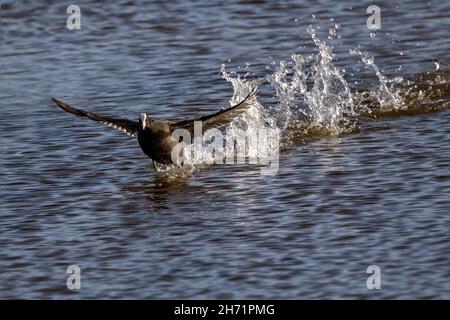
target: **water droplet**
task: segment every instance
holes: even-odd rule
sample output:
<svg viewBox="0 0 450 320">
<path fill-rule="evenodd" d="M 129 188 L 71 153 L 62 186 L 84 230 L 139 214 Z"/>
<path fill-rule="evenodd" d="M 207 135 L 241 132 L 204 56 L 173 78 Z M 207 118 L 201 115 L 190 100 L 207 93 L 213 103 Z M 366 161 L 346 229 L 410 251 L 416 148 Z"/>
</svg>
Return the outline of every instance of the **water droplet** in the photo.
<svg viewBox="0 0 450 320">
<path fill-rule="evenodd" d="M 327 38 L 331 39 L 336 36 L 336 29 L 334 28 L 330 28 L 329 31 L 329 37 Z"/>
</svg>

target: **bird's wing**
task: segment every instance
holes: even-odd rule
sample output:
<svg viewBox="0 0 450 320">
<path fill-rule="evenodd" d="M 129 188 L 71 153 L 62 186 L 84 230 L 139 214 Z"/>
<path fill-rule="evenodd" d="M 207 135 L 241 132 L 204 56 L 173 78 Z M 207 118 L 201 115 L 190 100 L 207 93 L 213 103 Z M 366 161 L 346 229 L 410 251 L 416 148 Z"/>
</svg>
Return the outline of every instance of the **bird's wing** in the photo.
<svg viewBox="0 0 450 320">
<path fill-rule="evenodd" d="M 248 94 L 246 98 L 239 103 L 229 108 L 220 110 L 218 112 L 195 119 L 192 119 L 173 123 L 171 125 L 173 129 L 186 129 L 190 131 L 191 135 L 193 134 L 194 125 L 194 121 L 201 121 L 203 130 L 205 131 L 211 128 L 219 128 L 225 125 L 230 123 L 233 119 L 242 113 L 247 108 L 251 105 L 251 99 L 255 94 L 258 88 L 255 88 Z"/>
<path fill-rule="evenodd" d="M 137 122 L 125 119 L 117 119 L 109 117 L 100 116 L 93 112 L 84 111 L 84 110 L 77 109 L 57 99 L 53 98 L 52 99 L 60 108 L 69 113 L 79 116 L 86 117 L 93 120 L 108 126 L 119 130 L 131 136 L 136 137 L 139 129 L 139 123 Z"/>
</svg>

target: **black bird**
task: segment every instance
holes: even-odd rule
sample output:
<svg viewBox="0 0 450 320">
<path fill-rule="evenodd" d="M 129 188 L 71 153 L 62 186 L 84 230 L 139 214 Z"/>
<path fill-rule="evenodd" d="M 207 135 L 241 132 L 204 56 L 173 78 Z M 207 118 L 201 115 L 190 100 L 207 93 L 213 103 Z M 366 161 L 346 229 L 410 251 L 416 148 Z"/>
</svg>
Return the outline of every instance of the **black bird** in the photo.
<svg viewBox="0 0 450 320">
<path fill-rule="evenodd" d="M 57 99 L 51 98 L 59 107 L 65 111 L 75 115 L 85 117 L 108 126 L 112 127 L 121 131 L 132 137 L 137 137 L 140 146 L 144 153 L 152 159 L 154 168 L 157 169 L 158 164 L 164 164 L 168 165 L 173 164 L 171 153 L 174 146 L 180 142 L 172 136 L 173 131 L 177 129 L 187 129 L 193 139 L 194 125 L 194 121 L 202 121 L 202 129 L 205 131 L 211 128 L 219 128 L 223 127 L 229 123 L 251 105 L 251 98 L 258 91 L 254 88 L 243 101 L 229 108 L 221 110 L 213 114 L 194 119 L 175 122 L 166 120 L 160 120 L 151 118 L 145 113 L 141 113 L 138 121 L 133 121 L 126 119 L 115 118 L 97 115 L 96 113 L 77 109 Z"/>
</svg>

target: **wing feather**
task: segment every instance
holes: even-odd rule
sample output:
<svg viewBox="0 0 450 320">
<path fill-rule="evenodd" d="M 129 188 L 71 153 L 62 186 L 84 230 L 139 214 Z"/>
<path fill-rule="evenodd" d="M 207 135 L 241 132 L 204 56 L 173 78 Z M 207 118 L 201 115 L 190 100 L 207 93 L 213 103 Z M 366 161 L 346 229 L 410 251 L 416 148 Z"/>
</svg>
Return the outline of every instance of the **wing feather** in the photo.
<svg viewBox="0 0 450 320">
<path fill-rule="evenodd" d="M 194 126 L 194 121 L 202 121 L 202 127 L 205 131 L 211 128 L 219 128 L 225 125 L 230 123 L 233 119 L 239 115 L 248 108 L 251 104 L 251 99 L 255 94 L 258 88 L 255 88 L 248 94 L 246 98 L 239 103 L 229 108 L 220 110 L 218 112 L 195 119 L 192 119 L 173 123 L 171 128 L 176 129 L 181 128 L 189 130 L 192 135 Z"/>
<path fill-rule="evenodd" d="M 136 137 L 139 130 L 139 123 L 137 122 L 126 119 L 119 119 L 97 115 L 96 113 L 82 110 L 73 107 L 57 99 L 53 98 L 51 99 L 63 110 L 67 112 L 78 116 L 85 117 L 110 127 L 114 128 L 123 132 L 132 137 Z"/>
</svg>

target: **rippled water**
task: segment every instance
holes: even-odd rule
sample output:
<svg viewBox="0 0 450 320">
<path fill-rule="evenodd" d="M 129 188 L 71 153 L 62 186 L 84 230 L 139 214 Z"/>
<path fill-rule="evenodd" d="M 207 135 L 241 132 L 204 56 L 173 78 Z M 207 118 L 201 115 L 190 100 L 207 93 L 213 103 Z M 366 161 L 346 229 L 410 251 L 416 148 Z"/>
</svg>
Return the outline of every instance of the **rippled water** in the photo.
<svg viewBox="0 0 450 320">
<path fill-rule="evenodd" d="M 445 1 L 392 1 L 376 2 L 381 8 L 381 29 L 371 36 L 366 24 L 368 2 L 296 1 L 158 1 L 76 2 L 81 8 L 81 30 L 66 29 L 67 5 L 60 1 L 3 1 L 1 5 L 0 88 L 1 113 L 0 298 L 450 298 L 450 179 L 449 170 L 450 148 L 450 5 Z M 100 114 L 136 119 L 143 110 L 156 117 L 181 119 L 218 110 L 243 95 L 250 84 L 259 84 L 257 107 L 242 120 L 252 125 L 267 121 L 283 130 L 279 172 L 273 176 L 261 175 L 260 167 L 247 165 L 220 165 L 198 168 L 190 177 L 170 177 L 155 173 L 135 141 L 116 131 L 64 113 L 51 103 L 51 95 Z M 75 264 L 81 268 L 82 288 L 77 292 L 66 288 L 66 267 Z M 375 264 L 381 268 L 381 290 L 368 290 L 366 268 Z"/>
</svg>

